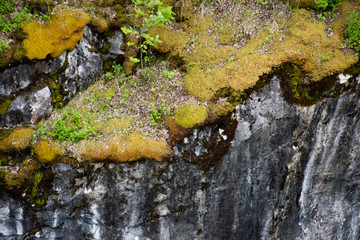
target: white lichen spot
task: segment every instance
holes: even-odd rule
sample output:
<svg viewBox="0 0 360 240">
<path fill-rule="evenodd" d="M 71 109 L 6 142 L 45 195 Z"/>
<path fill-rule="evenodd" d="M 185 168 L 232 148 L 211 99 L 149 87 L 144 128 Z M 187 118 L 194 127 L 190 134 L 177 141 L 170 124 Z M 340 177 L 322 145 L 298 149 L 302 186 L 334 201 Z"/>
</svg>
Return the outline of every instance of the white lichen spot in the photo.
<svg viewBox="0 0 360 240">
<path fill-rule="evenodd" d="M 348 80 L 353 76 L 349 75 L 345 74 L 347 75 L 341 74 L 337 77 L 339 77 L 339 80 L 340 84 L 345 84 L 349 81 Z"/>
<path fill-rule="evenodd" d="M 224 129 L 219 128 L 219 133 L 221 137 L 225 140 L 227 140 L 227 136 L 223 134 L 224 130 Z"/>
</svg>

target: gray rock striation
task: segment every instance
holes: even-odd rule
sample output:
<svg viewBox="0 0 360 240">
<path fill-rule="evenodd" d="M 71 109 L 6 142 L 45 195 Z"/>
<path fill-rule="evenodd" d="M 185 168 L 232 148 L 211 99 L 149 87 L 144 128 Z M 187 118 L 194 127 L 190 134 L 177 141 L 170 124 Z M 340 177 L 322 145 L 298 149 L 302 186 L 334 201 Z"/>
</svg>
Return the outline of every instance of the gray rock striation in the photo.
<svg viewBox="0 0 360 240">
<path fill-rule="evenodd" d="M 235 134 L 228 151 L 218 163 L 205 170 L 184 156 L 189 146 L 197 157 L 210 151 L 202 148 L 214 133 L 218 142 L 224 140 L 228 134 L 218 126 L 196 130 L 187 140 L 176 147 L 176 154 L 170 161 L 161 163 L 148 160 L 125 164 L 95 163 L 76 168 L 59 162 L 51 167 L 55 175 L 53 189 L 59 194 L 52 194 L 44 207 L 37 209 L 26 206 L 15 198 L 5 194 L 0 195 L 0 237 L 7 239 L 155 239 L 290 239 L 360 239 L 360 161 L 360 128 L 359 97 L 360 87 L 345 93 L 336 99 L 325 99 L 310 107 L 300 107 L 287 104 L 282 98 L 278 79 L 274 78 L 264 89 L 253 94 L 246 104 L 237 106 L 236 117 L 238 122 Z M 18 214 L 10 214 L 15 205 L 25 217 L 17 218 Z"/>
</svg>

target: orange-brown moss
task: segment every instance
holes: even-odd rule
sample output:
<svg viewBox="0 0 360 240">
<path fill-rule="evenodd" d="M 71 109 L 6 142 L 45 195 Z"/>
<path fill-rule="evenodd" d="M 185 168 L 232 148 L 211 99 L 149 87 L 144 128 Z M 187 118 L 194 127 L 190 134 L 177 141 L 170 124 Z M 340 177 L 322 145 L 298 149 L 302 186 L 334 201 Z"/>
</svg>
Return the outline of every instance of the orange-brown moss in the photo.
<svg viewBox="0 0 360 240">
<path fill-rule="evenodd" d="M 207 108 L 202 106 L 199 106 L 193 103 L 189 103 L 182 105 L 176 110 L 175 115 L 175 122 L 180 126 L 184 128 L 191 128 L 198 124 L 199 124 L 203 123 L 206 119 L 208 114 L 207 113 Z"/>
<path fill-rule="evenodd" d="M 36 158 L 41 162 L 45 163 L 48 162 L 53 162 L 57 160 L 63 153 L 63 151 L 61 147 L 57 144 L 48 140 L 41 140 L 33 147 Z"/>
<path fill-rule="evenodd" d="M 126 162 L 138 160 L 144 158 L 153 159 L 159 161 L 163 161 L 171 156 L 171 150 L 168 144 L 165 142 L 145 137 L 138 133 L 131 133 L 130 135 L 116 134 L 111 137 L 106 141 L 100 141 L 90 140 L 79 143 L 78 147 L 78 151 L 81 159 L 89 161 L 94 161 L 111 160 L 117 162 Z"/>
<path fill-rule="evenodd" d="M 24 48 L 26 52 L 26 56 L 30 59 L 44 59 L 49 53 L 53 58 L 60 56 L 64 50 L 72 50 L 83 35 L 83 27 L 90 21 L 90 17 L 83 12 L 73 11 L 58 11 L 50 18 L 52 19 L 44 24 L 36 22 L 30 22 L 25 25 L 23 29 L 28 36 L 24 41 Z"/>
<path fill-rule="evenodd" d="M 31 128 L 23 128 L 19 129 L 16 129 L 6 138 L 0 141 L 0 152 L 5 152 L 18 151 L 23 150 L 29 147 L 30 147 L 31 138 L 33 133 L 33 129 Z"/>
</svg>

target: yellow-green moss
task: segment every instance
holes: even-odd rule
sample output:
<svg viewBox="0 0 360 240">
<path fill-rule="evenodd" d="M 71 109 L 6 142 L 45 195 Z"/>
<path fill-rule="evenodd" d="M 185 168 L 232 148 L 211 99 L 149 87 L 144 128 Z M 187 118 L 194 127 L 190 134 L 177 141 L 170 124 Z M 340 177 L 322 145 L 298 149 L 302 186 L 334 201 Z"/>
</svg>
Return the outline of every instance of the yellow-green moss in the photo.
<svg viewBox="0 0 360 240">
<path fill-rule="evenodd" d="M 224 103 L 214 104 L 209 107 L 209 114 L 208 114 L 210 119 L 212 120 L 216 120 L 218 117 L 227 115 L 235 110 L 235 106 L 228 102 L 222 102 Z"/>
<path fill-rule="evenodd" d="M 203 107 L 204 106 L 199 106 L 193 103 L 186 103 L 188 104 L 181 105 L 177 110 L 175 113 L 175 122 L 179 125 L 184 128 L 191 128 L 196 125 L 202 123 L 206 120 L 207 116 L 207 108 Z"/>
<path fill-rule="evenodd" d="M 0 141 L 0 152 L 5 152 L 18 151 L 23 150 L 29 147 L 30 147 L 31 138 L 33 133 L 33 129 L 31 128 L 23 128 L 19 129 L 16 129 L 6 138 Z"/>
<path fill-rule="evenodd" d="M 36 158 L 41 162 L 45 163 L 46 162 L 53 162 L 57 160 L 63 153 L 63 151 L 61 147 L 57 144 L 48 140 L 40 140 L 33 148 Z"/>
<path fill-rule="evenodd" d="M 11 102 L 12 101 L 8 99 L 7 98 L 4 102 L 0 103 L 0 115 L 5 115 L 9 106 Z"/>
<path fill-rule="evenodd" d="M 24 48 L 26 52 L 26 56 L 30 59 L 44 59 L 49 53 L 53 58 L 60 56 L 64 50 L 72 50 L 83 35 L 83 27 L 90 21 L 90 17 L 83 12 L 73 11 L 58 11 L 52 16 L 50 20 L 43 24 L 36 22 L 29 22 L 24 27 L 24 32 L 28 34 L 28 38 L 24 40 Z"/>
<path fill-rule="evenodd" d="M 90 23 L 92 27 L 94 27 L 95 28 L 97 32 L 102 33 L 106 31 L 109 27 L 106 20 L 102 18 L 92 18 Z"/>
<path fill-rule="evenodd" d="M 109 135 L 113 134 L 115 132 L 123 130 L 129 127 L 131 127 L 130 126 L 132 122 L 132 118 L 128 117 L 124 117 L 126 118 L 118 119 L 111 119 L 107 121 L 98 129 L 99 131 L 105 133 L 103 134 Z"/>
<path fill-rule="evenodd" d="M 3 178 L 4 184 L 6 189 L 18 191 L 18 190 L 23 191 L 28 185 L 33 183 L 34 179 L 34 175 L 39 166 L 37 162 L 32 160 L 25 160 L 24 163 L 19 166 L 18 170 L 17 167 L 10 167 L 10 169 L 6 171 L 2 171 L 0 168 L 0 178 L 4 177 Z M 12 169 L 13 171 L 10 170 Z"/>
<path fill-rule="evenodd" d="M 1 51 L 0 58 L 0 68 L 6 67 L 13 63 L 18 62 L 24 58 L 25 54 L 25 52 L 23 48 L 20 43 L 16 43 L 14 44 L 10 44 L 9 47 L 2 52 Z"/>
<path fill-rule="evenodd" d="M 96 161 L 111 160 L 117 162 L 126 162 L 138 160 L 144 158 L 153 159 L 159 161 L 163 161 L 171 156 L 171 150 L 169 146 L 166 142 L 153 139 L 145 137 L 138 133 L 131 133 L 130 135 L 116 134 L 111 137 L 106 141 L 97 141 L 93 140 L 83 141 L 79 143 L 78 147 L 78 151 L 80 155 L 81 159 L 89 161 Z"/>
<path fill-rule="evenodd" d="M 171 30 L 171 26 L 167 25 L 163 25 L 165 26 L 155 26 L 151 28 L 149 32 L 151 36 L 155 36 L 158 35 L 160 40 L 163 41 L 155 48 L 161 52 L 166 53 L 170 53 L 173 55 L 179 55 L 181 50 L 183 49 L 189 40 L 189 38 L 188 34 L 182 31 L 178 30 L 175 31 Z"/>
</svg>

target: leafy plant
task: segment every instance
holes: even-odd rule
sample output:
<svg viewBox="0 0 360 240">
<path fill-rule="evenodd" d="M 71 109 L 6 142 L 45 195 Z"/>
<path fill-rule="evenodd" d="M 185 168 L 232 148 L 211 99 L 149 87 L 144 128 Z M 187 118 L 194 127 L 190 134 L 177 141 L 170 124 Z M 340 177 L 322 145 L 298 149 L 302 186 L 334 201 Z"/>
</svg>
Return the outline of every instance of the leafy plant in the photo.
<svg viewBox="0 0 360 240">
<path fill-rule="evenodd" d="M 326 61 L 330 60 L 330 56 L 329 58 L 328 54 L 324 54 L 322 57 L 321 61 L 323 62 Z"/>
<path fill-rule="evenodd" d="M 164 71 L 163 74 L 164 77 L 168 77 L 170 80 L 174 78 L 175 74 L 175 72 Z"/>
<path fill-rule="evenodd" d="M 330 10 L 333 12 L 335 12 L 338 6 L 341 2 L 341 0 L 315 0 L 315 9 L 319 11 L 323 11 Z"/>
<path fill-rule="evenodd" d="M 167 22 L 168 22 L 175 18 L 173 17 L 174 13 L 171 7 L 164 7 L 162 2 L 159 0 L 131 0 L 135 6 L 135 14 L 130 15 L 137 20 L 139 20 L 140 24 L 136 25 L 135 28 L 131 27 L 122 27 L 121 30 L 127 35 L 132 34 L 140 38 L 140 44 L 138 47 L 140 50 L 140 60 L 131 56 L 129 60 L 135 63 L 141 62 L 142 70 L 144 67 L 144 59 L 143 55 L 147 52 L 149 46 L 155 47 L 162 42 L 157 35 L 154 37 L 148 34 L 150 27 L 156 25 L 160 26 Z M 133 45 L 136 43 L 128 42 L 127 46 Z"/>
<path fill-rule="evenodd" d="M 30 13 L 29 9 L 25 8 L 24 8 L 19 12 L 15 14 L 9 15 L 13 12 L 14 8 L 12 8 L 16 5 L 16 1 L 2 0 L 0 0 L 0 6 L 2 5 L 2 7 L 0 7 L 0 26 L 1 31 L 5 33 L 5 34 L 14 30 L 20 27 L 24 21 L 29 21 L 31 16 Z"/>
<path fill-rule="evenodd" d="M 60 119 L 55 122 L 52 127 L 53 129 L 52 137 L 61 140 L 59 141 L 67 140 L 71 140 L 73 143 L 81 139 L 86 139 L 89 135 L 95 134 L 95 130 L 89 126 L 87 122 L 84 119 L 80 112 L 76 109 L 74 110 L 69 110 L 63 113 Z"/>
<path fill-rule="evenodd" d="M 161 119 L 163 115 L 170 114 L 170 109 L 168 105 L 166 104 L 161 104 L 160 109 L 161 110 L 158 110 L 156 109 L 154 103 L 151 110 L 150 109 L 149 117 L 152 123 L 152 124 L 156 124 L 157 121 Z"/>
<path fill-rule="evenodd" d="M 9 47 L 7 43 L 2 39 L 0 41 L 0 53 Z"/>
<path fill-rule="evenodd" d="M 348 26 L 346 30 L 346 35 L 348 43 L 350 48 L 352 48 L 357 51 L 360 51 L 360 22 L 358 18 L 358 13 L 354 11 L 353 10 L 348 18 Z"/>
</svg>

